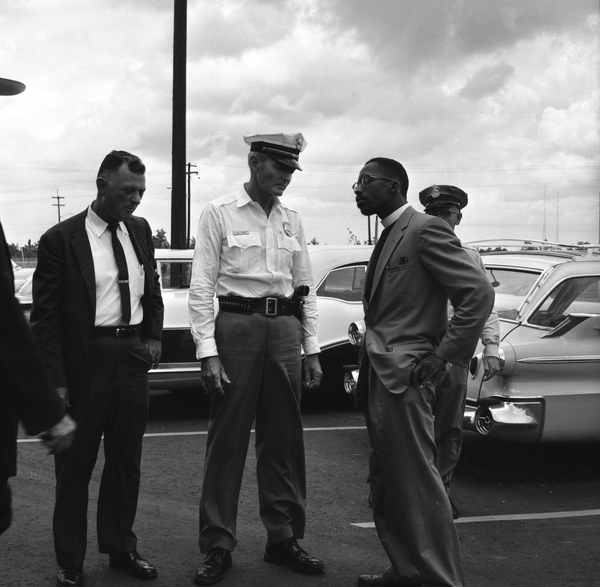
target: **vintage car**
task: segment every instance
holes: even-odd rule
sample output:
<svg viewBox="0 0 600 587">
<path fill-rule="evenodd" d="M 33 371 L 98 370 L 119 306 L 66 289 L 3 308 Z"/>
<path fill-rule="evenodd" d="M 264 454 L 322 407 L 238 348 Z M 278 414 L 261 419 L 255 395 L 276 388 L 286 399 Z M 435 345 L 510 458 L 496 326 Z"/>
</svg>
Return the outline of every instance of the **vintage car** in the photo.
<svg viewBox="0 0 600 587">
<path fill-rule="evenodd" d="M 600 442 L 600 246 L 563 245 L 541 241 L 508 240 L 468 243 L 480 250 L 490 280 L 496 291 L 495 307 L 499 315 L 501 331 L 501 371 L 489 381 L 482 382 L 482 347 L 480 343 L 470 366 L 463 428 L 491 438 L 516 442 Z M 365 323 L 359 322 L 349 325 L 349 339 L 359 345 Z M 345 389 L 352 394 L 356 383 L 356 369 L 346 368 Z"/>
<path fill-rule="evenodd" d="M 320 393 L 326 392 L 344 402 L 343 379 L 343 365 L 356 362 L 357 350 L 350 345 L 347 336 L 347 324 L 362 317 L 361 291 L 367 264 L 373 246 L 363 245 L 311 245 L 309 249 L 316 289 L 319 314 L 319 340 L 321 348 L 321 363 L 324 374 Z M 156 249 L 156 257 L 160 275 L 165 310 L 162 359 L 158 368 L 150 372 L 151 387 L 168 389 L 173 391 L 189 388 L 197 384 L 199 379 L 199 363 L 195 358 L 195 348 L 190 332 L 187 304 L 193 250 Z"/>
<path fill-rule="evenodd" d="M 27 279 L 32 275 L 35 269 L 31 267 L 22 267 L 17 264 L 12 260 L 11 261 L 14 279 L 14 286 L 15 292 L 19 290 Z"/>
<path fill-rule="evenodd" d="M 333 399 L 348 401 L 343 388 L 343 365 L 357 362 L 357 351 L 349 342 L 347 336 L 347 324 L 362 317 L 361 291 L 367 264 L 373 247 L 366 245 L 311 245 L 309 249 L 316 289 L 319 314 L 319 340 L 321 348 L 320 358 L 324 376 L 319 393 L 326 393 Z M 195 346 L 191 336 L 188 314 L 188 292 L 190 282 L 193 250 L 156 249 L 156 257 L 165 309 L 161 361 L 158 368 L 150 371 L 149 376 L 151 388 L 175 391 L 192 388 L 199 383 L 199 363 L 195 357 Z M 31 278 L 26 281 L 17 294 L 24 312 L 28 314 L 31 308 Z"/>
</svg>

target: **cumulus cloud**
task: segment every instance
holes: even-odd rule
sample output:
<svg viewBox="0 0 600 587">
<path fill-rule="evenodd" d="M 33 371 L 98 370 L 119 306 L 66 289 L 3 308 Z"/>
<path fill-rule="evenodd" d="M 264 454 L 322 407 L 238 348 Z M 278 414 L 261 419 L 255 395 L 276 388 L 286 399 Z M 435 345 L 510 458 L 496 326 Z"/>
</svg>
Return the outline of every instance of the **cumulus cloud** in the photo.
<svg viewBox="0 0 600 587">
<path fill-rule="evenodd" d="M 596 0 L 463 0 L 455 2 L 444 0 L 260 0 L 199 0 L 188 4 L 187 89 L 187 156 L 200 173 L 192 183 L 192 225 L 208 200 L 236 189 L 247 178 L 246 147 L 241 135 L 261 132 L 302 131 L 310 144 L 302 156 L 303 173 L 298 172 L 284 197 L 304 215 L 307 234 L 324 243 L 346 242 L 349 229 L 360 238 L 366 236 L 366 221 L 356 210 L 350 188 L 363 162 L 376 154 L 400 159 L 409 171 L 413 204 L 419 189 L 436 182 L 460 185 L 473 196 L 460 231 L 465 239 L 482 235 L 535 237 L 540 231 L 544 197 L 574 204 L 558 207 L 575 240 L 597 240 L 597 196 L 599 185 L 599 8 Z M 7 139 L 0 143 L 0 216 L 10 241 L 28 237 L 35 241 L 56 219 L 55 196 L 60 189 L 66 213 L 79 212 L 94 195 L 94 174 L 103 155 L 114 147 L 139 152 L 148 166 L 148 191 L 141 210 L 153 227 L 170 229 L 170 197 L 173 5 L 160 0 L 148 0 L 141 11 L 139 0 L 55 0 L 51 3 L 15 1 L 0 5 L 0 76 L 23 80 L 28 90 L 18 97 L 0 97 L 0 128 Z"/>
</svg>

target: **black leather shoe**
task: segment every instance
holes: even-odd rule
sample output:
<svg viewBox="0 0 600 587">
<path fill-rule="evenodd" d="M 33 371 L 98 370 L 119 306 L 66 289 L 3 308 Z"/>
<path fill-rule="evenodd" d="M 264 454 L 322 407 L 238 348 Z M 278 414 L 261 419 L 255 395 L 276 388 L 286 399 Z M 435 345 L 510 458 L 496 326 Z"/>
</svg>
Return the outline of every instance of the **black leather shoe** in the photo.
<svg viewBox="0 0 600 587">
<path fill-rule="evenodd" d="M 56 582 L 57 587 L 79 587 L 83 586 L 83 565 L 79 564 L 68 568 L 59 567 Z"/>
<path fill-rule="evenodd" d="M 324 569 L 323 561 L 311 556 L 298 545 L 297 539 L 293 537 L 284 541 L 273 544 L 267 544 L 264 556 L 264 560 L 269 563 L 287 566 L 293 571 L 303 573 L 321 573 Z"/>
<path fill-rule="evenodd" d="M 454 503 L 450 497 L 449 496 L 449 500 L 450 502 L 452 515 L 453 519 L 456 519 L 460 517 L 459 511 L 457 507 Z"/>
<path fill-rule="evenodd" d="M 221 547 L 213 547 L 208 552 L 203 562 L 196 572 L 194 579 L 195 585 L 212 585 L 218 583 L 223 579 L 225 572 L 232 567 L 232 561 L 231 552 Z"/>
<path fill-rule="evenodd" d="M 358 581 L 358 587 L 420 587 L 422 583 L 420 578 L 402 578 L 398 580 L 392 579 L 386 572 L 381 575 L 360 575 Z"/>
<path fill-rule="evenodd" d="M 109 559 L 109 565 L 126 572 L 133 577 L 140 579 L 155 579 L 157 576 L 157 569 L 145 559 L 139 555 L 138 551 L 134 550 L 124 553 L 110 554 Z"/>
</svg>

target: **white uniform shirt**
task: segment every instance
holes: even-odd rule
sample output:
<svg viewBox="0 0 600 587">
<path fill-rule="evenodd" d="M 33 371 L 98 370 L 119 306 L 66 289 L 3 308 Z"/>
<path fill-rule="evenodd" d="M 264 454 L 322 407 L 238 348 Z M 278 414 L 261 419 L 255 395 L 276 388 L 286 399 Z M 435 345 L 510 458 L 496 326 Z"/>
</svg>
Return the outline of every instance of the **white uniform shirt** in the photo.
<svg viewBox="0 0 600 587">
<path fill-rule="evenodd" d="M 492 308 L 491 312 L 485 324 L 481 334 L 480 339 L 484 347 L 484 356 L 499 357 L 500 329 L 499 318 L 496 310 Z M 475 263 L 481 267 L 485 272 L 485 266 L 478 251 L 468 246 L 463 246 L 464 249 Z M 448 308 L 449 319 L 453 316 L 454 308 L 449 301 Z"/>
<path fill-rule="evenodd" d="M 97 215 L 90 206 L 87 213 L 85 224 L 86 231 L 90 244 L 93 258 L 96 288 L 96 305 L 95 326 L 118 326 L 121 322 L 121 301 L 118 283 L 118 269 L 114 255 L 112 244 L 112 234 L 107 230 L 108 224 Z M 131 305 L 131 325 L 141 324 L 143 317 L 143 309 L 141 303 L 141 298 L 144 292 L 144 269 L 138 259 L 126 226 L 121 222 L 117 231 L 117 236 L 124 249 L 128 267 Z"/>
<path fill-rule="evenodd" d="M 317 337 L 317 307 L 309 256 L 300 216 L 297 212 L 282 205 L 279 197 L 273 197 L 273 206 L 268 217 L 260 205 L 252 200 L 242 186 L 238 192 L 217 199 L 209 203 L 201 215 L 196 241 L 189 295 L 189 305 L 191 330 L 196 346 L 198 359 L 218 355 L 214 334 L 215 326 L 214 296 L 236 295 L 248 298 L 279 297 L 290 297 L 297 286 L 308 285 L 310 290 L 305 302 L 302 322 L 303 330 L 303 347 L 306 355 L 320 352 Z"/>
</svg>

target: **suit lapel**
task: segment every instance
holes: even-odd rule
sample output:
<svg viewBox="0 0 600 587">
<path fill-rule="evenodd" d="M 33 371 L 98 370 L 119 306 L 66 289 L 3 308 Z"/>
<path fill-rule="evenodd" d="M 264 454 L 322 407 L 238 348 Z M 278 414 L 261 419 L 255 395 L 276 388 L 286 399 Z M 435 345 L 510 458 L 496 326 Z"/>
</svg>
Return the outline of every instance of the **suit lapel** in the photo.
<svg viewBox="0 0 600 587">
<path fill-rule="evenodd" d="M 94 268 L 93 259 L 91 248 L 85 227 L 85 221 L 87 214 L 87 210 L 80 214 L 76 225 L 71 236 L 71 245 L 76 259 L 80 267 L 95 315 L 96 301 L 96 289 Z"/>
<path fill-rule="evenodd" d="M 145 265 L 146 256 L 142 252 L 140 242 L 142 240 L 136 225 L 131 222 L 125 222 L 125 224 L 129 233 L 134 250 L 138 259 L 139 263 Z"/>
<path fill-rule="evenodd" d="M 387 265 L 390 257 L 393 252 L 402 239 L 404 230 L 407 226 L 411 218 L 415 211 L 412 207 L 408 207 L 404 212 L 393 227 L 389 236 L 382 249 L 375 271 L 371 292 L 371 298 L 372 298 Z"/>
</svg>

